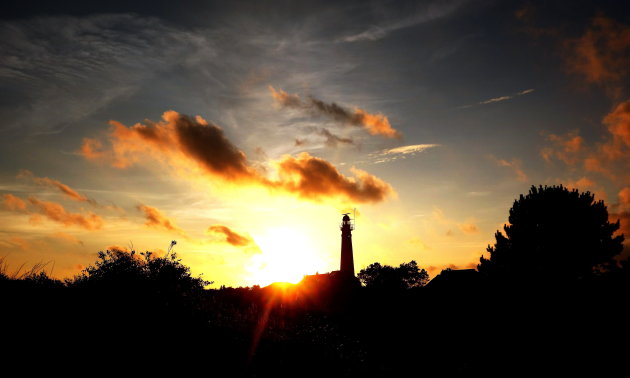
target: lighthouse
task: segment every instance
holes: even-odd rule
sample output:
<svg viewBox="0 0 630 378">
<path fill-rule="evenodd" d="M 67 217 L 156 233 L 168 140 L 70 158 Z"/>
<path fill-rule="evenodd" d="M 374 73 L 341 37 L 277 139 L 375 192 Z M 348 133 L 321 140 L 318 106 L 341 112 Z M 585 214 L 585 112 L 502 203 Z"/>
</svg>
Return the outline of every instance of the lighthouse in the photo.
<svg viewBox="0 0 630 378">
<path fill-rule="evenodd" d="M 355 273 L 354 268 L 353 254 L 352 239 L 352 231 L 354 230 L 354 226 L 348 214 L 344 214 L 342 220 L 340 227 L 341 231 L 341 250 L 340 269 L 340 273 L 344 276 L 349 276 L 354 277 Z"/>
</svg>

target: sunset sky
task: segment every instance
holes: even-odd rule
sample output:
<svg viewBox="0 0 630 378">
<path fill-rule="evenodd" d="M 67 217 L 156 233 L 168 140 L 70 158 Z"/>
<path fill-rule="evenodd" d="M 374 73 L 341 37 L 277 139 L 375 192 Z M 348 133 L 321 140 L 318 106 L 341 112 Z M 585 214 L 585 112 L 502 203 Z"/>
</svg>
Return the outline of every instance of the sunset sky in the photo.
<svg viewBox="0 0 630 378">
<path fill-rule="evenodd" d="M 445 267 L 472 268 L 507 219 L 512 201 L 532 185 L 559 184 L 590 191 L 606 201 L 613 220 L 620 219 L 625 235 L 630 235 L 630 6 L 624 1 L 461 1 L 250 1 L 133 2 L 111 1 L 102 7 L 83 2 L 17 1 L 0 15 L 0 250 L 11 270 L 43 262 L 55 277 L 71 277 L 95 260 L 97 251 L 115 247 L 163 253 L 175 239 L 175 250 L 192 271 L 219 285 L 237 286 L 299 280 L 303 275 L 339 269 L 341 214 L 356 209 L 356 230 L 353 236 L 356 272 L 373 262 L 395 265 L 414 259 L 433 276 Z"/>
</svg>

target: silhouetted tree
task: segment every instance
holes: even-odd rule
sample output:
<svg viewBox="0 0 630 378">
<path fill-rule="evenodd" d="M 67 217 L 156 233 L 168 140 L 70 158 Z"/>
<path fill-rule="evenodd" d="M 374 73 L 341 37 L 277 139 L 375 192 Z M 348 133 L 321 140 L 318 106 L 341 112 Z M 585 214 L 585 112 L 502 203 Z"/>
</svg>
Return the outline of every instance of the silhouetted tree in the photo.
<svg viewBox="0 0 630 378">
<path fill-rule="evenodd" d="M 492 277 L 517 280 L 522 283 L 538 281 L 561 280 L 567 281 L 588 277 L 601 270 L 614 265 L 614 257 L 622 251 L 623 235 L 614 235 L 619 228 L 619 221 L 610 224 L 607 209 L 603 201 L 595 201 L 594 195 L 589 192 L 581 193 L 575 189 L 571 191 L 561 185 L 559 186 L 531 187 L 528 194 L 517 199 L 510 210 L 509 223 L 504 226 L 505 235 L 498 230 L 495 235 L 496 243 L 486 249 L 491 256 L 487 259 L 481 256 L 478 271 Z"/>
<path fill-rule="evenodd" d="M 357 275 L 362 284 L 369 288 L 389 290 L 401 290 L 424 286 L 428 280 L 428 274 L 425 270 L 418 267 L 417 262 L 413 260 L 408 263 L 403 263 L 398 267 L 394 267 L 387 265 L 382 265 L 378 262 L 371 264 L 366 268 L 360 271 Z"/>
<path fill-rule="evenodd" d="M 117 250 L 109 250 L 98 252 L 98 259 L 96 263 L 85 268 L 70 284 L 75 285 L 93 285 L 131 288 L 138 287 L 145 287 L 163 294 L 170 293 L 186 294 L 202 290 L 204 286 L 212 283 L 201 278 L 191 277 L 190 268 L 182 264 L 174 252 L 164 257 L 154 257 L 151 251 L 138 254 L 134 251 L 128 252 Z"/>
</svg>

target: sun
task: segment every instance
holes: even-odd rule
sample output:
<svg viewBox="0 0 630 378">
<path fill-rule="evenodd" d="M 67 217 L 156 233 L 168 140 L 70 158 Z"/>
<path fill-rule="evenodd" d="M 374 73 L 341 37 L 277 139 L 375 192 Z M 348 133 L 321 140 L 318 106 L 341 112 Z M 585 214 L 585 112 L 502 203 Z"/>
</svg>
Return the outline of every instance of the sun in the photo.
<svg viewBox="0 0 630 378">
<path fill-rule="evenodd" d="M 323 261 L 318 257 L 316 243 L 307 235 L 298 229 L 290 227 L 274 227 L 266 230 L 264 234 L 253 237 L 262 252 L 253 256 L 247 269 L 251 275 L 251 282 L 263 286 L 276 282 L 298 283 L 306 274 L 313 274 L 323 268 Z"/>
</svg>

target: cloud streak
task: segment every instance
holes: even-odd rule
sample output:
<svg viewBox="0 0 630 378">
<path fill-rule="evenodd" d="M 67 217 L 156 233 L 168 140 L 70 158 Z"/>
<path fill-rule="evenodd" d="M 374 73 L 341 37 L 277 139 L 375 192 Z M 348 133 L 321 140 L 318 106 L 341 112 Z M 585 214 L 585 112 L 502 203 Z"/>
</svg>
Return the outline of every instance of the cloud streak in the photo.
<svg viewBox="0 0 630 378">
<path fill-rule="evenodd" d="M 69 198 L 75 201 L 95 203 L 94 201 L 85 196 L 78 193 L 78 192 L 67 185 L 60 182 L 61 181 L 56 180 L 46 177 L 37 177 L 33 175 L 33 173 L 27 170 L 23 170 L 18 174 L 18 178 L 27 178 L 32 180 L 37 184 L 54 188 L 60 191 L 64 195 Z"/>
<path fill-rule="evenodd" d="M 223 238 L 225 242 L 233 246 L 238 247 L 244 247 L 253 244 L 253 240 L 248 236 L 240 234 L 234 231 L 228 227 L 223 225 L 213 225 L 208 228 L 207 232 L 214 235 L 217 235 Z"/>
<path fill-rule="evenodd" d="M 101 229 L 104 223 L 101 217 L 91 212 L 79 213 L 73 213 L 66 211 L 64 207 L 61 204 L 53 202 L 40 200 L 34 197 L 29 197 L 28 199 L 29 203 L 35 207 L 36 212 L 55 222 L 59 223 L 67 227 L 70 226 L 77 226 L 92 231 Z"/>
<path fill-rule="evenodd" d="M 521 182 L 527 182 L 529 179 L 527 175 L 522 168 L 522 162 L 518 159 L 513 159 L 509 161 L 502 159 L 495 159 L 496 163 L 500 166 L 509 168 L 513 171 L 516 176 L 516 179 Z"/>
<path fill-rule="evenodd" d="M 353 169 L 354 177 L 348 177 L 342 174 L 329 162 L 306 153 L 294 157 L 288 155 L 270 164 L 277 169 L 277 178 L 268 178 L 265 173 L 255 168 L 248 160 L 245 154 L 229 141 L 219 126 L 209 123 L 200 117 L 192 118 L 173 111 L 168 111 L 163 114 L 163 121 L 157 123 L 149 121 L 128 127 L 116 121 L 110 121 L 109 148 L 104 147 L 95 155 L 93 150 L 88 154 L 84 154 L 86 143 L 91 146 L 96 145 L 91 138 L 84 142 L 81 152 L 87 159 L 107 162 L 113 166 L 122 169 L 145 161 L 155 160 L 191 177 L 203 176 L 241 185 L 255 185 L 264 187 L 275 192 L 283 192 L 295 195 L 301 198 L 317 202 L 332 198 L 340 198 L 361 203 L 380 202 L 390 195 L 394 194 L 393 188 L 382 180 L 361 170 Z"/>
<path fill-rule="evenodd" d="M 374 41 L 382 39 L 391 33 L 396 31 L 402 29 L 425 23 L 430 21 L 444 17 L 458 9 L 464 1 L 440 1 L 436 2 L 422 3 L 422 8 L 405 17 L 392 21 L 381 21 L 380 23 L 360 32 L 348 35 L 337 40 L 339 42 L 351 43 L 365 41 Z"/>
<path fill-rule="evenodd" d="M 169 231 L 177 233 L 183 236 L 187 237 L 185 231 L 178 227 L 175 222 L 170 219 L 166 216 L 159 210 L 157 208 L 142 204 L 137 206 L 137 209 L 143 213 L 146 220 L 145 225 L 151 228 L 160 229 Z"/>
<path fill-rule="evenodd" d="M 523 90 L 511 95 L 500 96 L 498 97 L 492 98 L 478 102 L 476 105 L 484 105 L 501 102 L 510 100 L 520 96 L 526 95 L 531 93 L 535 91 L 535 89 L 525 89 L 527 90 Z M 474 106 L 472 105 L 466 105 L 461 107 L 462 108 L 470 108 Z"/>
<path fill-rule="evenodd" d="M 342 124 L 360 127 L 364 129 L 371 135 L 379 135 L 388 138 L 401 138 L 403 135 L 392 127 L 387 117 L 380 113 L 372 114 L 362 109 L 356 107 L 352 110 L 341 106 L 335 103 L 327 103 L 311 96 L 306 99 L 302 99 L 298 94 L 290 94 L 280 89 L 276 90 L 273 86 L 268 86 L 271 94 L 278 104 L 284 107 L 297 109 L 318 116 L 326 117 Z"/>
<path fill-rule="evenodd" d="M 369 156 L 376 159 L 375 163 L 384 163 L 401 159 L 404 159 L 410 156 L 414 156 L 417 154 L 432 148 L 439 147 L 439 144 L 419 144 L 415 145 L 407 145 L 389 149 L 385 149 L 375 153 L 370 154 Z"/>
</svg>

